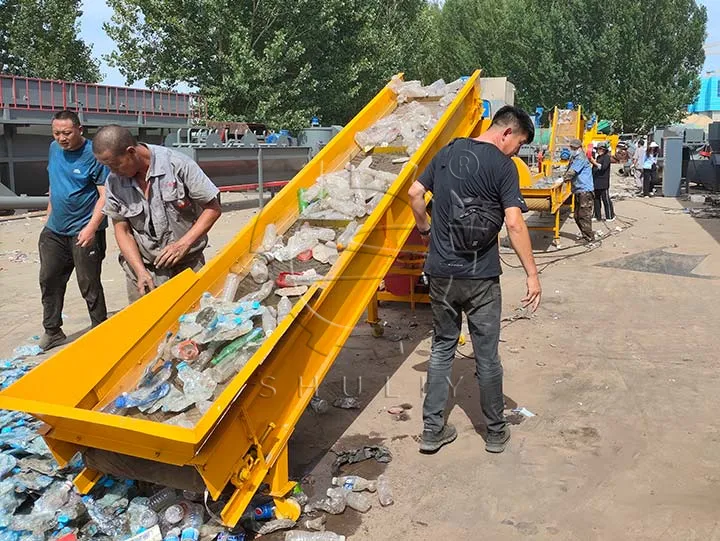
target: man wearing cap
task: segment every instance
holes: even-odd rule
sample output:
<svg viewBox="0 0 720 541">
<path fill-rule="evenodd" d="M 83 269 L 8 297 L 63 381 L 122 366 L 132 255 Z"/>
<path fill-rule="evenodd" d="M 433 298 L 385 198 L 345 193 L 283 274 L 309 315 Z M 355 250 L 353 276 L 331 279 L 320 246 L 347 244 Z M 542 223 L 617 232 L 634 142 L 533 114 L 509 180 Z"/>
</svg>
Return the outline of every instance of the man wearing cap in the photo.
<svg viewBox="0 0 720 541">
<path fill-rule="evenodd" d="M 572 139 L 569 144 L 572 152 L 569 165 L 564 175 L 564 180 L 572 181 L 572 189 L 575 199 L 574 216 L 583 239 L 588 243 L 594 240 L 592 228 L 592 217 L 594 206 L 594 189 L 592 167 L 585 154 L 582 150 L 582 142 L 578 139 Z"/>
</svg>

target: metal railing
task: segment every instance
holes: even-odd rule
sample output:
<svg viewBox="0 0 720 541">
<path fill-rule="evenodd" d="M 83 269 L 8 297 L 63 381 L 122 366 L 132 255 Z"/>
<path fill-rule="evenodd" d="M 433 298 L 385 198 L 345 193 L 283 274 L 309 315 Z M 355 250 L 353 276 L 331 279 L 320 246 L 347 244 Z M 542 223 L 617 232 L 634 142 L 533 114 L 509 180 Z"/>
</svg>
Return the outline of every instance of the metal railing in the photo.
<svg viewBox="0 0 720 541">
<path fill-rule="evenodd" d="M 80 110 L 89 113 L 103 113 L 201 119 L 207 117 L 206 104 L 200 95 L 194 94 L 93 84 L 89 83 L 61 81 L 9 75 L 0 75 L 0 108 L 23 110 L 56 111 L 63 109 Z"/>
</svg>

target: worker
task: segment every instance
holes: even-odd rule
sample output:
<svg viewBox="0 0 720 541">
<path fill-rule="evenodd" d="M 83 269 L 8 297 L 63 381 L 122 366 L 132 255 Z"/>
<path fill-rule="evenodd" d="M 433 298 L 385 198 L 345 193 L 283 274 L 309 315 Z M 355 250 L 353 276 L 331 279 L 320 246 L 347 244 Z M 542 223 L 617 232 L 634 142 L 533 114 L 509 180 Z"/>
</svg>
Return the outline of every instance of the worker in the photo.
<svg viewBox="0 0 720 541">
<path fill-rule="evenodd" d="M 570 162 L 564 175 L 564 179 L 572 182 L 572 191 L 575 199 L 574 208 L 575 220 L 580 231 L 580 238 L 589 243 L 594 241 L 592 226 L 592 220 L 594 200 L 594 191 L 592 167 L 585 154 L 582 150 L 582 142 L 578 139 L 572 139 L 569 144 L 571 151 Z"/>
<path fill-rule="evenodd" d="M 632 167 L 633 175 L 635 179 L 636 187 L 639 193 L 643 190 L 643 168 L 646 154 L 645 139 L 640 138 L 632 157 Z"/>
<path fill-rule="evenodd" d="M 600 221 L 602 216 L 600 207 L 604 205 L 606 221 L 611 222 L 615 220 L 613 205 L 609 195 L 611 159 L 608 150 L 607 143 L 603 142 L 596 147 L 597 153 L 597 158 L 590 159 L 593 169 L 592 168 L 594 191 L 594 216 L 595 220 Z"/>
<path fill-rule="evenodd" d="M 654 191 L 654 186 L 656 182 L 659 145 L 654 141 L 650 143 L 642 165 L 643 169 L 643 197 L 648 197 L 652 195 Z"/>
<path fill-rule="evenodd" d="M 54 114 L 51 126 L 53 141 L 50 146 L 48 162 L 49 188 L 49 201 L 45 226 L 39 237 L 40 270 L 39 277 L 43 308 L 43 322 L 44 332 L 39 341 L 39 346 L 46 351 L 62 343 L 67 338 L 62 329 L 62 312 L 67 284 L 74 268 L 80 291 L 87 304 L 91 324 L 94 328 L 107 318 L 106 302 L 101 281 L 101 270 L 106 248 L 106 233 L 107 221 L 101 212 L 106 198 L 104 184 L 109 171 L 94 158 L 91 141 L 85 139 L 79 117 L 75 112 L 65 110 Z"/>
<path fill-rule="evenodd" d="M 196 163 L 186 156 L 168 148 L 139 143 L 127 129 L 116 125 L 109 125 L 100 129 L 93 140 L 93 150 L 98 160 L 111 170 L 106 186 L 107 197 L 103 212 L 112 219 L 115 235 L 120 251 L 119 261 L 126 274 L 128 299 L 132 302 L 186 269 L 198 271 L 204 264 L 203 250 L 207 244 L 207 234 L 221 214 L 217 188 L 203 172 Z"/>
<path fill-rule="evenodd" d="M 437 153 L 425 170 L 409 189 L 409 199 L 419 233 L 430 247 L 424 270 L 428 277 L 433 323 L 432 349 L 428 367 L 427 392 L 423 407 L 424 428 L 419 451 L 431 454 L 458 436 L 453 425 L 444 421 L 453 361 L 461 330 L 461 313 L 466 313 L 473 346 L 480 391 L 482 412 L 487 428 L 486 451 L 496 453 L 503 452 L 511 434 L 504 417 L 503 370 L 498 351 L 502 303 L 499 278 L 501 271 L 497 238 L 504 220 L 512 246 L 519 257 L 527 276 L 527 291 L 522 303 L 534 312 L 540 303 L 541 289 L 528 231 L 522 215 L 528 209 L 520 192 L 518 172 L 510 157 L 517 153 L 521 145 L 533 142 L 534 126 L 528 113 L 511 106 L 505 106 L 496 113 L 489 128 L 477 138 L 457 138 Z M 432 224 L 428 219 L 425 195 L 428 191 L 433 193 Z"/>
</svg>

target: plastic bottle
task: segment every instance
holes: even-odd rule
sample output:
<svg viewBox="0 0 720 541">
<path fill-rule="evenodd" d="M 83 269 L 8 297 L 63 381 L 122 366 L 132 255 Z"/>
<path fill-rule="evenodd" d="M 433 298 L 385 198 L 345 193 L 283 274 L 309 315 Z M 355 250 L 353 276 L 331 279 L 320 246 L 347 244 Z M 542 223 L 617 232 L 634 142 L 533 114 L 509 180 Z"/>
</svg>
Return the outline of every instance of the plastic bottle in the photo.
<svg viewBox="0 0 720 541">
<path fill-rule="evenodd" d="M 120 536 L 125 534 L 127 529 L 127 519 L 126 514 L 118 515 L 105 513 L 100 505 L 90 496 L 84 496 L 83 500 L 88 511 L 89 516 L 103 534 L 110 536 Z"/>
<path fill-rule="evenodd" d="M 212 397 L 217 385 L 209 376 L 204 373 L 196 371 L 184 362 L 177 364 L 178 376 L 183 383 L 183 392 L 186 398 L 193 402 L 208 400 Z"/>
<path fill-rule="evenodd" d="M 274 280 L 268 280 L 259 290 L 249 294 L 241 298 L 239 302 L 250 302 L 254 301 L 261 302 L 265 300 L 272 292 L 274 284 Z"/>
<path fill-rule="evenodd" d="M 284 541 L 345 541 L 346 537 L 329 531 L 315 532 L 297 530 L 285 532 L 285 536 Z"/>
<path fill-rule="evenodd" d="M 346 501 L 348 506 L 362 513 L 366 512 L 372 507 L 372 503 L 369 497 L 365 494 L 358 492 L 348 492 L 346 495 Z"/>
<path fill-rule="evenodd" d="M 147 405 L 152 403 L 166 396 L 170 390 L 170 385 L 167 381 L 155 387 L 144 387 L 128 393 L 124 393 L 116 399 L 114 403 L 115 407 L 123 409 Z"/>
<path fill-rule="evenodd" d="M 378 475 L 377 484 L 377 491 L 379 502 L 382 507 L 392 505 L 394 502 L 391 485 L 389 480 L 384 474 Z"/>
<path fill-rule="evenodd" d="M 284 319 L 285 319 L 292 309 L 293 305 L 287 296 L 282 296 L 277 306 L 277 322 L 279 326 Z"/>
<path fill-rule="evenodd" d="M 148 498 L 148 507 L 149 507 L 156 512 L 159 512 L 174 504 L 178 499 L 178 495 L 176 490 L 170 487 L 166 487 Z"/>
<path fill-rule="evenodd" d="M 181 533 L 181 529 L 176 527 L 169 530 L 165 536 L 163 541 L 179 541 L 180 539 Z"/>
<path fill-rule="evenodd" d="M 128 507 L 127 512 L 131 534 L 135 534 L 153 527 L 158 523 L 158 514 L 148 506 L 148 498 L 140 497 L 132 499 Z"/>
<path fill-rule="evenodd" d="M 269 337 L 276 328 L 277 326 L 277 310 L 272 307 L 266 307 L 265 311 L 262 314 L 262 325 L 263 331 L 266 337 Z"/>
<path fill-rule="evenodd" d="M 200 529 L 203 524 L 203 510 L 198 506 L 192 506 L 185 518 L 183 522 L 181 537 L 181 541 L 198 541 L 200 536 Z"/>
<path fill-rule="evenodd" d="M 81 496 L 71 490 L 67 503 L 62 506 L 58 511 L 57 516 L 58 522 L 62 524 L 63 526 L 72 521 L 77 519 L 86 513 L 86 509 L 81 497 Z"/>
<path fill-rule="evenodd" d="M 293 489 L 290 496 L 292 498 L 302 507 L 308 502 L 308 497 L 303 490 L 300 484 L 296 484 Z"/>
<path fill-rule="evenodd" d="M 256 283 L 261 284 L 268 280 L 269 273 L 267 265 L 262 258 L 256 258 L 251 266 L 250 273 L 253 279 Z"/>
<path fill-rule="evenodd" d="M 336 242 L 337 250 L 343 250 L 347 248 L 357 232 L 359 228 L 359 224 L 354 220 L 352 220 L 338 237 Z"/>
<path fill-rule="evenodd" d="M 273 223 L 269 223 L 266 227 L 264 232 L 263 239 L 261 246 L 261 251 L 267 252 L 271 250 L 275 244 L 278 238 L 276 225 Z"/>
<path fill-rule="evenodd" d="M 230 359 L 228 359 L 217 365 L 212 366 L 204 372 L 215 382 L 218 384 L 224 383 L 226 381 L 232 376 L 238 373 L 249 360 L 252 356 L 252 352 L 242 351 L 237 355 Z"/>
<path fill-rule="evenodd" d="M 165 522 L 172 525 L 181 523 L 183 519 L 189 511 L 190 507 L 188 503 L 183 501 L 172 505 L 168 507 L 165 511 L 163 516 Z"/>
<path fill-rule="evenodd" d="M 240 275 L 233 273 L 228 273 L 223 289 L 221 296 L 222 302 L 233 302 L 235 298 L 240 281 Z"/>
<path fill-rule="evenodd" d="M 247 334 L 236 339 L 225 347 L 219 354 L 212 359 L 211 364 L 214 365 L 218 365 L 229 359 L 242 349 L 251 345 L 264 335 L 261 328 L 256 328 Z"/>
<path fill-rule="evenodd" d="M 377 485 L 376 481 L 371 481 L 358 476 L 351 475 L 349 476 L 333 477 L 331 481 L 333 485 L 340 486 L 349 491 L 359 492 L 365 490 L 372 492 L 376 492 Z"/>
<path fill-rule="evenodd" d="M 275 506 L 271 503 L 267 503 L 262 505 L 255 507 L 254 512 L 254 516 L 255 520 L 269 520 L 275 518 Z"/>
</svg>

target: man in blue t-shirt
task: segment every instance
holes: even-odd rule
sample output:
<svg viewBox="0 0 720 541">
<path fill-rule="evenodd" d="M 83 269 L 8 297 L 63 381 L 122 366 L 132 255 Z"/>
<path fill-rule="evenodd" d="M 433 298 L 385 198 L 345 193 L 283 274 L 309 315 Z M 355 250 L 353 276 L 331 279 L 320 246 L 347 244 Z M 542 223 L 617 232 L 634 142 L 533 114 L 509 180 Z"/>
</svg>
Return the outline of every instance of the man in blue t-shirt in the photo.
<svg viewBox="0 0 720 541">
<path fill-rule="evenodd" d="M 582 142 L 578 139 L 572 139 L 569 144 L 572 153 L 569 165 L 564 175 L 565 180 L 572 181 L 572 190 L 575 200 L 574 213 L 576 223 L 585 242 L 592 243 L 594 239 L 592 228 L 592 218 L 594 207 L 594 185 L 592 173 L 592 166 L 582 149 Z"/>
<path fill-rule="evenodd" d="M 52 135 L 55 140 L 50 146 L 48 164 L 50 195 L 46 225 L 39 237 L 40 273 L 39 278 L 42 296 L 44 333 L 39 344 L 44 351 L 62 343 L 66 337 L 62 330 L 62 312 L 67 284 L 74 268 L 79 288 L 87 304 L 92 326 L 98 325 L 108 317 L 101 279 L 101 269 L 106 249 L 106 233 L 107 221 L 101 211 L 105 202 L 105 183 L 109 170 L 97 161 L 93 155 L 91 142 L 84 138 L 79 118 L 75 112 L 65 110 L 54 115 L 52 123 Z"/>
<path fill-rule="evenodd" d="M 510 437 L 510 431 L 504 418 L 503 369 L 498 353 L 502 303 L 499 277 L 501 273 L 497 236 L 504 221 L 512 245 L 527 275 L 527 293 L 522 303 L 534 312 L 540 303 L 541 289 L 528 231 L 522 215 L 528 209 L 520 192 L 518 171 L 510 157 L 517 153 L 521 145 L 532 142 L 535 125 L 526 112 L 507 105 L 497 112 L 489 129 L 476 138 L 458 138 L 440 150 L 417 180 L 411 185 L 408 195 L 419 232 L 430 244 L 424 272 L 428 275 L 433 323 L 432 349 L 428 366 L 427 391 L 423 407 L 424 428 L 419 451 L 431 454 L 457 437 L 456 430 L 445 418 L 453 362 L 461 330 L 462 312 L 466 314 L 474 352 L 482 412 L 487 429 L 486 451 L 496 453 L 503 452 Z M 432 222 L 427 218 L 425 193 L 433 193 Z"/>
</svg>

